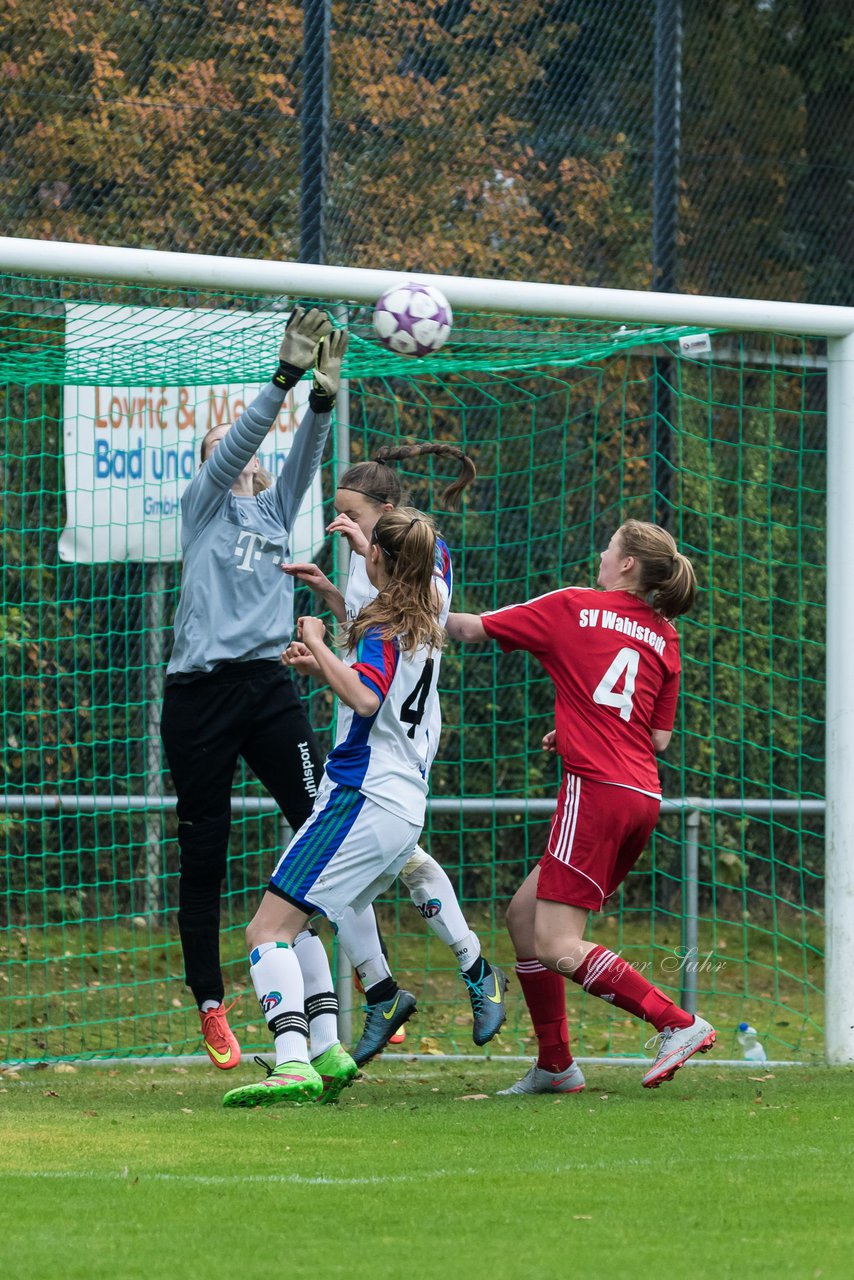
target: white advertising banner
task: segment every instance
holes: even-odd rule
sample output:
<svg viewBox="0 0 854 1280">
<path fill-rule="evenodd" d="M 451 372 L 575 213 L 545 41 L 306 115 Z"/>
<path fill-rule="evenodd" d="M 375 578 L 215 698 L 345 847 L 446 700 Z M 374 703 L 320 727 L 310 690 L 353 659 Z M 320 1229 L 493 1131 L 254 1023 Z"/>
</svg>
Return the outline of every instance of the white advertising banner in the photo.
<svg viewBox="0 0 854 1280">
<path fill-rule="evenodd" d="M 66 385 L 64 389 L 64 463 L 67 521 L 59 540 L 60 559 L 71 562 L 168 561 L 180 558 L 180 496 L 199 466 L 199 443 L 209 428 L 234 422 L 264 383 L 191 385 L 154 386 Z M 108 360 L 110 347 L 122 347 L 124 361 L 132 343 L 167 344 L 172 352 L 199 342 L 239 340 L 269 347 L 271 375 L 287 316 L 202 310 L 69 304 L 66 315 L 66 358 Z M 310 385 L 305 379 L 287 395 L 281 413 L 258 453 L 261 465 L 275 477 L 281 471 L 308 400 Z M 293 559 L 311 559 L 318 553 L 325 534 L 319 474 L 306 496 L 290 538 Z"/>
</svg>

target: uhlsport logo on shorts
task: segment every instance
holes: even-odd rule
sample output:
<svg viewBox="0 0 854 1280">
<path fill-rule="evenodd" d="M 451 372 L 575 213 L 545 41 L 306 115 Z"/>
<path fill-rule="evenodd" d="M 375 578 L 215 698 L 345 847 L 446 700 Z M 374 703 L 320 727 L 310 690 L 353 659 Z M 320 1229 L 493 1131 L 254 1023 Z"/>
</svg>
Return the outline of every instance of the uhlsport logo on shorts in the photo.
<svg viewBox="0 0 854 1280">
<path fill-rule="evenodd" d="M 315 772 L 314 765 L 308 743 L 302 742 L 298 744 L 303 772 L 303 781 L 306 792 L 311 798 L 315 798 L 317 794 L 317 786 L 315 780 Z"/>
<path fill-rule="evenodd" d="M 260 1001 L 261 1007 L 265 1014 L 269 1012 L 280 1004 L 282 999 L 282 994 L 277 991 L 272 991 L 264 996 Z"/>
<path fill-rule="evenodd" d="M 442 907 L 441 901 L 437 899 L 431 899 L 426 902 L 416 904 L 417 909 L 424 919 L 429 919 L 438 915 Z"/>
</svg>

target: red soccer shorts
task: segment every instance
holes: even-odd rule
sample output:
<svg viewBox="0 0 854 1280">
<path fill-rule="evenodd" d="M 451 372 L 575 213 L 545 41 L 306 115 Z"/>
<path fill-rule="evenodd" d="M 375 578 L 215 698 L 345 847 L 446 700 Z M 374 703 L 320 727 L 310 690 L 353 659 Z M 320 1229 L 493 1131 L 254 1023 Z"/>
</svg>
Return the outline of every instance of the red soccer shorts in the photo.
<svg viewBox="0 0 854 1280">
<path fill-rule="evenodd" d="M 541 860 L 536 897 L 585 909 L 598 911 L 626 877 L 645 848 L 659 815 L 660 799 L 625 787 L 593 781 L 567 772 L 564 776 L 545 854 Z"/>
</svg>

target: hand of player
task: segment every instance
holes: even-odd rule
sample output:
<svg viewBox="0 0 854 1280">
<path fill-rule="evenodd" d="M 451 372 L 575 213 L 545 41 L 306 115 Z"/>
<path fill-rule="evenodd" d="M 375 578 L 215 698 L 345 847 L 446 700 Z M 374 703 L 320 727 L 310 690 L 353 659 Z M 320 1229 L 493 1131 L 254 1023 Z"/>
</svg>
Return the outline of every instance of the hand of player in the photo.
<svg viewBox="0 0 854 1280">
<path fill-rule="evenodd" d="M 547 752 L 557 754 L 556 739 L 556 730 L 552 730 L 545 734 L 542 740 L 542 749 Z"/>
<path fill-rule="evenodd" d="M 295 578 L 315 592 L 321 593 L 333 590 L 333 585 L 327 576 L 313 563 L 295 562 L 287 564 L 282 564 L 280 567 L 283 572 Z"/>
<path fill-rule="evenodd" d="M 314 388 L 323 395 L 335 399 L 340 387 L 342 363 L 349 342 L 349 332 L 344 329 L 336 329 L 321 341 L 315 362 L 314 379 Z"/>
<path fill-rule="evenodd" d="M 298 641 L 292 641 L 281 656 L 281 662 L 288 667 L 294 669 L 300 674 L 318 676 L 322 674 L 319 664 L 306 645 Z"/>
<path fill-rule="evenodd" d="M 348 516 L 340 514 L 326 528 L 327 533 L 340 533 L 347 539 L 352 551 L 366 558 L 370 545 L 369 540 L 355 522 Z"/>
<path fill-rule="evenodd" d="M 298 618 L 297 629 L 297 639 L 310 649 L 314 645 L 322 644 L 326 631 L 325 624 L 318 618 L 308 615 Z"/>
<path fill-rule="evenodd" d="M 317 357 L 318 344 L 332 332 L 331 322 L 325 312 L 318 308 L 311 308 L 308 312 L 296 305 L 289 318 L 279 352 L 280 361 L 299 369 L 306 370 L 313 366 Z"/>
</svg>

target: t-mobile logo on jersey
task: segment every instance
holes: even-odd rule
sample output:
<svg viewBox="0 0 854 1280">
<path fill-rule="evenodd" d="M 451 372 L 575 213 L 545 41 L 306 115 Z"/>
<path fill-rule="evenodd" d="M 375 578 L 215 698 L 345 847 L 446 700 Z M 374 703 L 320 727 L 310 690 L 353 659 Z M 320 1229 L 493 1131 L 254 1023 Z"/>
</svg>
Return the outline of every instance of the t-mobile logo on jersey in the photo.
<svg viewBox="0 0 854 1280">
<path fill-rule="evenodd" d="M 266 541 L 264 535 L 245 530 L 239 533 L 234 553 L 235 556 L 243 556 L 241 563 L 237 566 L 239 571 L 254 572 L 252 561 L 261 559 L 261 551 L 257 549 L 257 544 Z"/>
<path fill-rule="evenodd" d="M 317 794 L 317 788 L 315 780 L 315 774 L 314 763 L 307 742 L 302 742 L 298 744 L 298 748 L 303 769 L 304 784 L 306 792 L 311 798 L 315 798 Z"/>
</svg>

